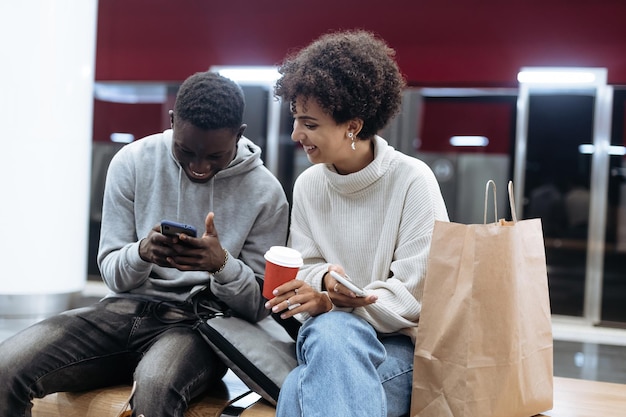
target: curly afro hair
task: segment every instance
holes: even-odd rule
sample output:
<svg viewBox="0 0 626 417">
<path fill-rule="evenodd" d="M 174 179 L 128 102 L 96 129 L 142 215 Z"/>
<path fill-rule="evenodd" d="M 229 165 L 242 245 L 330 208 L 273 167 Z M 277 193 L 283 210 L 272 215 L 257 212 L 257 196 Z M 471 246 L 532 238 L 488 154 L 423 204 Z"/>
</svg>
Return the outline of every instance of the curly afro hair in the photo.
<svg viewBox="0 0 626 417">
<path fill-rule="evenodd" d="M 231 80 L 216 73 L 207 71 L 195 73 L 184 81 L 177 93 L 174 109 L 175 116 L 190 123 L 199 128 L 207 130 L 226 128 L 237 130 L 241 127 L 242 123 L 245 104 L 243 92 L 239 85 Z"/>
<path fill-rule="evenodd" d="M 312 99 L 339 124 L 355 118 L 363 120 L 363 127 L 358 136 L 363 139 L 372 137 L 380 130 L 399 112 L 405 81 L 394 59 L 396 53 L 386 43 L 370 32 L 358 30 L 325 34 L 300 51 L 286 58 L 279 68 L 281 78 L 276 82 L 274 94 L 289 103 L 293 112 L 296 98 Z"/>
</svg>

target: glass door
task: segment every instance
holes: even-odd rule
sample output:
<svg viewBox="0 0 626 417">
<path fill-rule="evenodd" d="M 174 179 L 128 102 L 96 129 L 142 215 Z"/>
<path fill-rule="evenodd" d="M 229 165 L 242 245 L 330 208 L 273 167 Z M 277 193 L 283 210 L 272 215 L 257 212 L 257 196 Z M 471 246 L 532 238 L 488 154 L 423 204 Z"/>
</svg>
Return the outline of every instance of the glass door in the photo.
<svg viewBox="0 0 626 417">
<path fill-rule="evenodd" d="M 524 218 L 541 218 L 546 250 L 551 304 L 553 314 L 583 317 L 584 313 L 584 302 L 587 244 L 589 217 L 591 167 L 591 155 L 579 152 L 581 147 L 592 142 L 593 130 L 593 111 L 595 99 L 592 91 L 583 91 L 576 94 L 530 92 L 528 102 L 528 128 L 526 164 L 522 203 Z"/>
<path fill-rule="evenodd" d="M 601 324 L 605 326 L 620 327 L 626 327 L 626 309 L 623 304 L 626 299 L 626 130 L 624 124 L 624 119 L 626 115 L 626 87 L 616 88 L 614 92 L 613 105 L 613 114 L 611 132 L 611 143 L 608 150 L 609 156 L 609 162 L 606 168 L 608 178 L 607 199 L 607 215 L 603 272 Z"/>
<path fill-rule="evenodd" d="M 541 217 L 544 230 L 549 283 L 553 314 L 581 317 L 586 322 L 597 325 L 601 320 L 602 298 L 605 252 L 605 237 L 607 233 L 607 200 L 609 153 L 613 89 L 606 85 L 606 70 L 594 68 L 524 68 L 519 77 L 520 87 L 518 96 L 514 176 L 517 210 L 523 218 Z"/>
</svg>

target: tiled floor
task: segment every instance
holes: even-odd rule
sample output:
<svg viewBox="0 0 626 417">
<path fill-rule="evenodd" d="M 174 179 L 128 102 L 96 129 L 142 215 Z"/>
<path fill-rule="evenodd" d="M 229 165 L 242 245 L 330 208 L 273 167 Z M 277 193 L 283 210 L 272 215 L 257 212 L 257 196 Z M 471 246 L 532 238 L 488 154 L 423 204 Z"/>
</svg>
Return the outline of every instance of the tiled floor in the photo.
<svg viewBox="0 0 626 417">
<path fill-rule="evenodd" d="M 587 326 L 575 320 L 564 317 L 553 317 L 554 350 L 554 375 L 558 376 L 626 384 L 626 329 L 602 328 Z M 33 320 L 6 320 L 0 319 L 0 342 L 31 323 Z M 79 302 L 80 306 L 97 301 L 105 292 L 103 285 L 89 281 L 85 291 L 85 296 Z"/>
</svg>

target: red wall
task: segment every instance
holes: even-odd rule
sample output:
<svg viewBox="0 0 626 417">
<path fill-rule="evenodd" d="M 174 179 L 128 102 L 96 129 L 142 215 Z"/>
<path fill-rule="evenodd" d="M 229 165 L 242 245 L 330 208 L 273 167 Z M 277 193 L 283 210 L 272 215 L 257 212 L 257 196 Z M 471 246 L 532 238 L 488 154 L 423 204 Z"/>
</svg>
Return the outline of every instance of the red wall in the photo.
<svg viewBox="0 0 626 417">
<path fill-rule="evenodd" d="M 416 149 L 423 152 L 458 153 L 459 149 L 448 143 L 451 137 L 457 135 L 471 135 L 486 136 L 489 140 L 489 144 L 485 147 L 464 147 L 461 152 L 468 153 L 499 154 L 507 155 L 512 152 L 511 146 L 512 128 L 515 124 L 514 115 L 515 102 L 497 102 L 450 100 L 431 100 L 425 99 L 422 114 L 423 125 L 420 135 L 420 146 Z"/>
<path fill-rule="evenodd" d="M 96 80 L 181 81 L 192 73 L 216 65 L 271 65 L 279 63 L 288 51 L 303 46 L 322 33 L 332 29 L 363 28 L 377 32 L 396 49 L 399 64 L 412 85 L 449 86 L 517 86 L 516 75 L 521 66 L 587 66 L 608 67 L 610 84 L 626 84 L 626 0 L 408 0 L 404 1 L 332 0 L 299 1 L 295 0 L 230 0 L 223 2 L 205 0 L 99 0 L 96 65 Z"/>
<path fill-rule="evenodd" d="M 94 100 L 93 136 L 93 140 L 97 142 L 110 142 L 110 136 L 112 132 L 123 133 L 130 133 L 134 135 L 136 139 L 161 131 L 169 126 L 163 126 L 163 104 L 146 104 L 148 103 L 137 104 L 115 103 L 97 100 Z"/>
</svg>

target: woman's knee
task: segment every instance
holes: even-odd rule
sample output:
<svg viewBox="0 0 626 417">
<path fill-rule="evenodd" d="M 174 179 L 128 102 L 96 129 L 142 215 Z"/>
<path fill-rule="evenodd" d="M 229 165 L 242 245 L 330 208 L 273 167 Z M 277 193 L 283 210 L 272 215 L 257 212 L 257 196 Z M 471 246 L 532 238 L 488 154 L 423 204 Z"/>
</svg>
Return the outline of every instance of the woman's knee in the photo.
<svg viewBox="0 0 626 417">
<path fill-rule="evenodd" d="M 372 326 L 365 320 L 351 313 L 339 311 L 332 311 L 312 318 L 305 322 L 301 331 L 303 334 L 315 332 L 320 338 L 327 337 L 336 342 L 336 335 L 343 335 L 343 339 L 353 339 L 349 336 L 355 336 L 360 339 L 369 337 L 376 338 L 376 333 Z"/>
<path fill-rule="evenodd" d="M 385 359 L 385 350 L 377 337 L 376 331 L 368 322 L 352 313 L 333 311 L 310 319 L 304 324 L 301 330 L 298 342 L 299 354 L 306 354 L 310 356 L 318 351 L 324 358 L 327 352 L 331 352 L 333 360 L 343 362 L 348 359 L 360 356 L 366 356 L 376 366 Z"/>
</svg>

